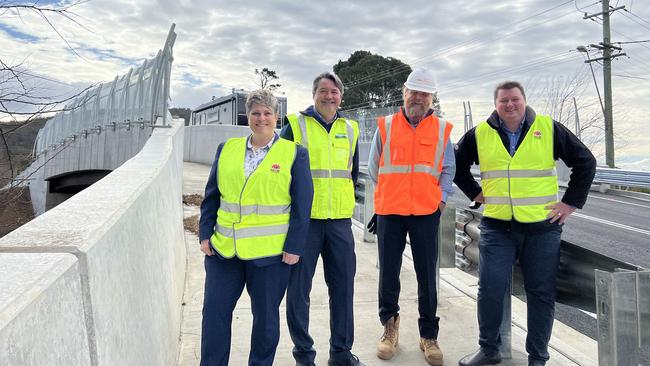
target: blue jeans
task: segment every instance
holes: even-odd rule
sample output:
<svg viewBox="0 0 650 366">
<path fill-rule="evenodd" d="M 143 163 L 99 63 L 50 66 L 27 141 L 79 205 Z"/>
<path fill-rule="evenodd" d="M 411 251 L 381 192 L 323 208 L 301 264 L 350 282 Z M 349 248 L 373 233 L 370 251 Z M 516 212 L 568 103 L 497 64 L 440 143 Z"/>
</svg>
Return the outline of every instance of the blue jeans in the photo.
<svg viewBox="0 0 650 366">
<path fill-rule="evenodd" d="M 528 332 L 526 340 L 526 348 L 530 360 L 549 360 L 548 345 L 551 335 L 554 318 L 554 311 L 556 288 L 556 278 L 559 262 L 561 226 L 547 222 L 541 227 L 536 224 L 534 230 L 529 225 L 513 222 L 509 223 L 483 217 L 481 223 L 478 305 L 479 335 L 479 345 L 489 354 L 496 354 L 501 343 L 499 329 L 502 321 L 504 296 L 510 285 L 513 263 L 518 259 L 522 270 L 527 301 L 527 322 Z"/>
</svg>

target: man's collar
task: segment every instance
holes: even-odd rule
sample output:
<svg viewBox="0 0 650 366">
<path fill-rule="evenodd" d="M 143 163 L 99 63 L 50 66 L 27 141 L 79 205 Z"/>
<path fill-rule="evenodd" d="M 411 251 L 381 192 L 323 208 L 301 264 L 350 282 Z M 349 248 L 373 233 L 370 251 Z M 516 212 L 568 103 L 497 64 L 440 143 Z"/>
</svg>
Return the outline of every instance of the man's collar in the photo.
<svg viewBox="0 0 650 366">
<path fill-rule="evenodd" d="M 499 127 L 506 130 L 514 133 L 515 132 L 520 131 L 523 127 L 524 122 L 525 124 L 526 118 L 526 114 L 524 114 L 524 116 L 521 121 L 516 131 L 511 131 L 505 126 L 505 122 L 499 117 Z"/>
<path fill-rule="evenodd" d="M 336 119 L 341 118 L 341 114 L 338 110 L 335 115 L 333 120 L 330 122 L 326 121 L 313 105 L 312 105 L 308 107 L 308 108 L 301 112 L 302 114 L 313 117 L 314 118 L 318 121 L 324 124 L 329 124 L 335 121 Z"/>
</svg>

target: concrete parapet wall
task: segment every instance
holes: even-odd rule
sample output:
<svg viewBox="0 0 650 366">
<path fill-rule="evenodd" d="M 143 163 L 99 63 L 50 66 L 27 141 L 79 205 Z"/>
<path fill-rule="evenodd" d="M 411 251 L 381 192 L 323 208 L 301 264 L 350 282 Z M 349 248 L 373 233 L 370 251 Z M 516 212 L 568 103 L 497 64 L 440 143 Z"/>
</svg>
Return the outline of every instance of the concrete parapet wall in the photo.
<svg viewBox="0 0 650 366">
<path fill-rule="evenodd" d="M 173 365 L 176 361 L 181 318 L 181 305 L 184 282 L 186 257 L 182 219 L 182 161 L 183 129 L 182 122 L 174 121 L 172 128 L 155 129 L 141 152 L 98 182 L 0 240 L 0 260 L 23 252 L 24 268 L 30 268 L 42 253 L 72 253 L 76 258 L 78 290 L 60 291 L 56 297 L 31 300 L 26 306 L 14 305 L 26 300 L 17 295 L 6 298 L 9 307 L 22 307 L 12 316 L 15 321 L 27 324 L 25 332 L 17 333 L 3 321 L 6 307 L 0 306 L 0 341 L 6 336 L 13 338 L 14 354 L 26 355 L 29 365 L 76 365 L 84 362 L 53 362 L 43 354 L 36 353 L 31 327 L 43 327 L 42 332 L 54 334 L 50 338 L 70 337 L 68 331 L 52 325 L 52 318 L 60 314 L 47 312 L 31 324 L 27 320 L 31 313 L 27 310 L 39 300 L 42 307 L 51 308 L 81 300 L 83 311 L 77 309 L 76 313 L 83 321 L 83 329 L 91 365 Z M 26 281 L 11 284 L 18 287 L 12 294 L 32 293 L 37 284 Z M 50 275 L 53 284 L 68 281 L 64 274 Z M 50 342 L 50 350 L 59 347 L 55 341 L 43 336 L 38 342 Z"/>
<path fill-rule="evenodd" d="M 85 324 L 79 268 L 79 264 L 74 255 L 62 253 L 46 253 L 36 254 L 14 253 L 1 253 L 0 258 L 0 365 L 91 365 L 88 340 Z"/>
<path fill-rule="evenodd" d="M 211 165 L 213 163 L 218 145 L 230 138 L 246 136 L 252 133 L 248 126 L 216 125 L 201 125 L 199 126 L 189 126 L 185 128 L 184 161 L 200 163 Z"/>
</svg>

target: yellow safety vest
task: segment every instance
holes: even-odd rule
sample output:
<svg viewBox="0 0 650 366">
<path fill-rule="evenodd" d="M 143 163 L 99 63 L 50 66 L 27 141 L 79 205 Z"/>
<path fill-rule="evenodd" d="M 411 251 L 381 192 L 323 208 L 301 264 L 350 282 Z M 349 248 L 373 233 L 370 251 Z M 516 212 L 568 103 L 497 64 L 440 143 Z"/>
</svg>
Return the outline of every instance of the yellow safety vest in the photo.
<svg viewBox="0 0 650 366">
<path fill-rule="evenodd" d="M 553 120 L 547 116 L 537 116 L 514 155 L 510 156 L 497 131 L 486 122 L 479 124 L 475 130 L 481 175 L 481 184 L 485 201 L 484 216 L 502 220 L 510 220 L 514 217 L 516 221 L 524 223 L 538 222 L 546 220 L 549 210 L 545 209 L 547 205 L 557 202 L 558 187 L 553 150 Z"/>
<path fill-rule="evenodd" d="M 274 256 L 282 253 L 289 225 L 291 201 L 290 192 L 291 170 L 296 154 L 296 144 L 280 138 L 275 142 L 257 168 L 246 179 L 244 171 L 244 161 L 246 153 L 247 137 L 229 139 L 224 145 L 220 155 L 217 174 L 219 189 L 221 194 L 215 231 L 211 238 L 212 245 L 220 255 L 226 258 L 238 257 L 247 260 Z"/>
<path fill-rule="evenodd" d="M 299 143 L 308 149 L 311 173 L 313 179 L 314 191 L 311 218 L 318 219 L 328 219 L 349 218 L 353 215 L 355 204 L 355 193 L 351 173 L 354 153 L 359 135 L 358 123 L 354 120 L 339 118 L 334 121 L 329 133 L 325 129 L 319 122 L 312 117 L 297 113 L 288 116 L 295 142 Z"/>
</svg>

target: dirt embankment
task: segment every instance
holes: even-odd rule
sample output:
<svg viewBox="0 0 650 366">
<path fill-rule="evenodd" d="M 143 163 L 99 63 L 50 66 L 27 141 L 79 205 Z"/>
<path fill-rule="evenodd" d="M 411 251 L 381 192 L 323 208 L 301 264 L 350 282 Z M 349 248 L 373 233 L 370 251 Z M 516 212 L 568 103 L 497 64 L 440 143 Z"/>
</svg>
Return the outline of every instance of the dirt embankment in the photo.
<svg viewBox="0 0 650 366">
<path fill-rule="evenodd" d="M 184 229 L 198 236 L 199 232 L 199 215 L 192 215 L 184 218 Z M 184 194 L 183 197 L 183 204 L 189 206 L 199 206 L 203 200 L 203 196 L 199 194 Z"/>
<path fill-rule="evenodd" d="M 28 222 L 34 218 L 28 187 L 16 187 L 1 191 L 0 192 L 0 238 L 12 231 Z"/>
</svg>

